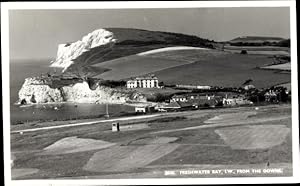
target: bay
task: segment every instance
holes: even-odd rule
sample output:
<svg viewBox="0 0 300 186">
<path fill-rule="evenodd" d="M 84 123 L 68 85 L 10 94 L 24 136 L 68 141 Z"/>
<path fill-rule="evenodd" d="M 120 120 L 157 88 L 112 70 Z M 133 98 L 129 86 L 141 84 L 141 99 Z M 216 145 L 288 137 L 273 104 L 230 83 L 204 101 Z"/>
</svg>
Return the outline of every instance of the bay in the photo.
<svg viewBox="0 0 300 186">
<path fill-rule="evenodd" d="M 32 121 L 51 120 L 63 120 L 74 119 L 89 118 L 102 117 L 106 112 L 106 105 L 101 104 L 79 103 L 81 104 L 70 103 L 48 104 L 22 106 L 14 104 L 18 101 L 18 92 L 21 88 L 24 82 L 25 78 L 29 77 L 36 76 L 46 73 L 54 69 L 49 67 L 50 63 L 50 60 L 22 60 L 17 61 L 10 61 L 10 74 L 9 78 L 10 86 L 10 115 L 12 124 L 21 123 Z M 121 114 L 127 113 L 134 112 L 134 108 L 130 106 L 126 105 L 108 105 L 108 111 L 111 116 L 117 116 Z"/>
</svg>

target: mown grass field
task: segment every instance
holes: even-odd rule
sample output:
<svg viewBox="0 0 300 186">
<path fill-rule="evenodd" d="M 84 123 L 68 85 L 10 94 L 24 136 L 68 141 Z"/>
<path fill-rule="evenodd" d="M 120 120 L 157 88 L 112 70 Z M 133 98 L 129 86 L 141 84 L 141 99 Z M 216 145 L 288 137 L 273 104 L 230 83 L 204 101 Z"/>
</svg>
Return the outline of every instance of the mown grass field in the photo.
<svg viewBox="0 0 300 186">
<path fill-rule="evenodd" d="M 292 159 L 292 141 L 291 132 L 284 136 L 282 132 L 274 130 L 263 130 L 264 135 L 260 135 L 259 139 L 263 142 L 277 135 L 281 140 L 273 144 L 269 143 L 261 148 L 252 148 L 257 144 L 252 144 L 246 140 L 255 138 L 256 133 L 244 129 L 248 127 L 254 129 L 258 127 L 280 127 L 284 126 L 285 130 L 291 131 L 291 105 L 279 105 L 275 106 L 263 106 L 256 110 L 252 107 L 212 110 L 208 110 L 171 113 L 162 119 L 152 118 L 121 122 L 121 126 L 147 125 L 149 127 L 111 133 L 111 123 L 104 123 L 92 125 L 57 129 L 11 135 L 12 154 L 15 156 L 14 165 L 12 170 L 13 178 L 18 179 L 81 178 L 126 178 L 130 174 L 132 178 L 136 176 L 145 177 L 165 177 L 163 171 L 167 167 L 174 169 L 205 167 L 205 169 L 216 168 L 232 168 L 247 167 L 265 168 L 268 161 L 271 167 L 282 168 L 284 172 L 280 176 L 290 175 Z M 184 129 L 188 127 L 209 125 L 205 121 L 216 116 L 227 114 L 233 117 L 228 119 L 234 120 L 236 113 L 244 113 L 253 112 L 251 116 L 236 121 L 243 121 L 243 125 L 229 126 L 225 123 L 216 127 L 212 127 L 190 130 L 177 130 L 161 133 L 156 132 L 173 129 Z M 227 131 L 233 136 L 241 136 L 241 132 L 246 134 L 244 140 L 226 142 L 216 131 Z M 243 148 L 232 148 L 231 146 L 238 143 Z M 265 118 L 273 118 L 273 122 L 265 122 Z M 87 143 L 83 148 L 81 144 L 92 140 L 91 144 Z M 283 116 L 290 116 L 286 119 L 279 119 Z M 265 173 L 258 176 L 271 176 Z M 73 142 L 66 143 L 70 138 Z M 54 153 L 49 153 L 51 148 Z M 22 175 L 17 173 L 22 170 Z M 106 149 L 101 147 L 107 145 Z"/>
</svg>

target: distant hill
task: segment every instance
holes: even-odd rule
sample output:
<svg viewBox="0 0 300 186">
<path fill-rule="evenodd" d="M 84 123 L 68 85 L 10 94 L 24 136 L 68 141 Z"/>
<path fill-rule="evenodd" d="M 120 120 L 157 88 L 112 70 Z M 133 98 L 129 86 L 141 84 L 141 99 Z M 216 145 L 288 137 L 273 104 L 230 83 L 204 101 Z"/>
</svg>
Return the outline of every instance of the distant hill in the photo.
<svg viewBox="0 0 300 186">
<path fill-rule="evenodd" d="M 240 37 L 230 40 L 229 43 L 237 43 L 241 42 L 246 43 L 258 43 L 271 42 L 269 43 L 275 42 L 279 42 L 286 39 L 278 37 L 271 37 L 255 36 L 243 36 L 245 37 Z"/>
</svg>

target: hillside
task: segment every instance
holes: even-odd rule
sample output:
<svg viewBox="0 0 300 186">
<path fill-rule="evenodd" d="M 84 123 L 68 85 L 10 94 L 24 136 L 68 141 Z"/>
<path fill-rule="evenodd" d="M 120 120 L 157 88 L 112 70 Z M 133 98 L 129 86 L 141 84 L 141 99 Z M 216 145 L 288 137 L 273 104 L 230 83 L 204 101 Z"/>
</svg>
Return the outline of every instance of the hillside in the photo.
<svg viewBox="0 0 300 186">
<path fill-rule="evenodd" d="M 278 71 L 260 69 L 259 67 L 271 65 L 275 63 L 277 59 L 272 56 L 276 55 L 289 54 L 289 49 L 282 47 L 256 47 L 253 54 L 244 55 L 240 54 L 240 48 L 237 49 L 238 53 L 230 51 L 213 49 L 211 41 L 194 36 L 190 36 L 181 34 L 132 29 L 122 28 L 109 28 L 97 30 L 87 35 L 88 39 L 75 42 L 67 45 L 67 51 L 76 45 L 81 46 L 74 52 L 75 58 L 71 60 L 71 65 L 66 68 L 63 74 L 84 78 L 91 77 L 107 80 L 125 80 L 132 77 L 153 73 L 162 81 L 166 84 L 190 84 L 194 85 L 227 86 L 239 87 L 247 79 L 253 79 L 253 84 L 257 87 L 267 87 L 278 84 L 290 82 L 290 74 L 277 72 Z M 70 56 L 64 56 L 63 50 L 57 52 L 61 55 L 59 59 L 70 59 Z M 265 39 L 260 37 L 249 37 L 246 39 Z M 58 63 L 57 59 L 53 64 Z M 106 33 L 103 35 L 97 33 L 99 33 Z"/>
<path fill-rule="evenodd" d="M 235 38 L 229 41 L 231 43 L 236 43 L 240 42 L 247 43 L 256 43 L 273 42 L 279 42 L 283 40 L 284 40 L 284 38 L 276 37 L 270 37 L 254 36 L 245 36 L 241 37 Z"/>
<path fill-rule="evenodd" d="M 198 48 L 191 48 L 187 47 L 185 49 L 178 47 L 166 47 L 165 49 L 153 50 L 108 61 L 94 65 L 95 67 L 109 69 L 111 69 L 97 76 L 98 78 L 105 79 L 119 80 L 154 72 L 161 82 L 162 81 L 166 84 L 205 85 L 229 87 L 231 86 L 238 87 L 247 79 L 252 79 L 255 86 L 259 88 L 266 87 L 279 83 L 288 82 L 290 81 L 290 74 L 275 72 L 277 71 L 259 69 L 258 67 L 266 66 L 274 63 L 275 59 L 267 55 L 245 55 L 211 49 Z M 176 48 L 181 50 L 172 50 L 175 48 Z"/>
<path fill-rule="evenodd" d="M 209 40 L 200 38 L 195 36 L 191 36 L 182 34 L 154 31 L 150 31 L 137 29 L 121 28 L 107 28 L 93 31 L 93 32 L 83 37 L 82 40 L 72 43 L 63 44 L 59 45 L 57 56 L 56 60 L 52 63 L 51 67 L 58 67 L 63 68 L 63 72 L 66 74 L 82 77 L 91 77 L 100 74 L 106 70 L 93 67 L 90 65 L 98 64 L 102 62 L 139 53 L 155 49 L 179 45 L 212 48 L 211 42 Z"/>
</svg>

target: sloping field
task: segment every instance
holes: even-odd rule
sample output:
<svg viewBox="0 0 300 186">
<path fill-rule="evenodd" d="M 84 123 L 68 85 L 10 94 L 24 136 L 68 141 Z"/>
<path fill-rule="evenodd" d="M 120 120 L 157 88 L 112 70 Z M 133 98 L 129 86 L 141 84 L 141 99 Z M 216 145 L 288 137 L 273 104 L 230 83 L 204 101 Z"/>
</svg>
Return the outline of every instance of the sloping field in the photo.
<svg viewBox="0 0 300 186">
<path fill-rule="evenodd" d="M 96 77 L 100 78 L 114 80 L 126 79 L 150 73 L 154 73 L 158 78 L 166 84 L 182 84 L 203 85 L 233 87 L 239 87 L 248 79 L 252 79 L 254 85 L 258 88 L 263 88 L 290 81 L 290 74 L 277 73 L 260 69 L 258 67 L 266 66 L 274 63 L 274 59 L 268 57 L 263 55 L 248 55 L 236 54 L 210 49 L 206 49 L 194 47 L 169 47 L 152 50 L 135 55 L 120 58 L 96 64 L 93 66 L 102 69 L 110 69 Z M 275 53 L 279 51 L 271 51 Z"/>
<path fill-rule="evenodd" d="M 145 55 L 148 57 L 164 59 L 178 60 L 188 62 L 194 62 L 200 60 L 207 60 L 207 61 L 211 60 L 216 57 L 221 56 L 222 56 L 227 53 L 224 53 L 223 51 L 208 49 L 192 47 L 187 47 L 179 50 L 174 50 L 174 48 L 176 49 L 176 47 L 167 47 L 169 48 L 164 48 L 167 50 L 163 52 L 154 52 L 158 50 L 148 51 L 152 53 L 149 53 Z M 189 48 L 193 48 L 194 49 L 189 49 Z"/>
<path fill-rule="evenodd" d="M 207 56 L 211 56 L 213 52 L 206 52 L 210 50 L 201 48 L 193 47 L 168 47 L 155 50 L 151 50 L 147 52 L 120 58 L 95 65 L 93 66 L 100 68 L 106 69 L 110 69 L 110 71 L 105 72 L 96 77 L 100 78 L 114 80 L 126 79 L 132 77 L 138 76 L 174 67 L 179 66 L 186 64 L 192 63 L 200 58 L 207 58 Z"/>
<path fill-rule="evenodd" d="M 97 68 L 91 68 L 88 66 L 95 64 L 131 55 L 138 54 L 138 53 L 160 48 L 165 47 L 180 45 L 207 47 L 211 47 L 210 43 L 214 43 L 214 42 L 194 36 L 177 33 L 162 32 L 128 28 L 105 28 L 105 30 L 112 32 L 116 40 L 116 44 L 109 43 L 106 45 L 102 45 L 93 48 L 83 53 L 72 61 L 75 63 L 68 68 L 66 72 L 72 75 L 83 76 L 87 76 L 91 77 L 101 73 L 105 69 Z"/>
<path fill-rule="evenodd" d="M 227 145 L 228 145 L 233 149 L 263 149 L 278 145 L 282 143 L 285 139 L 287 135 L 290 131 L 291 130 L 284 125 L 259 125 L 257 126 L 252 126 L 233 128 L 224 128 L 215 130 L 216 133 L 220 135 Z"/>
<path fill-rule="evenodd" d="M 134 146 L 120 146 L 97 152 L 91 157 L 89 161 L 83 169 L 85 170 L 99 172 L 115 172 L 126 171 L 137 168 L 145 166 L 152 162 L 168 154 L 176 149 L 180 145 L 176 144 L 162 144 L 160 145 L 156 145 Z"/>
<path fill-rule="evenodd" d="M 106 68 L 111 69 L 111 70 L 97 76 L 97 78 L 101 78 L 111 80 L 116 80 L 125 79 L 150 73 L 169 68 L 177 66 L 180 66 L 188 63 L 176 60 L 156 59 L 147 57 L 137 56 L 131 56 L 133 57 L 123 58 L 119 59 L 102 63 L 99 64 L 98 67 Z"/>
<path fill-rule="evenodd" d="M 91 150 L 107 148 L 116 144 L 100 140 L 86 139 L 78 138 L 75 136 L 73 137 L 68 137 L 64 138 L 45 148 L 44 149 L 45 151 L 41 154 L 46 155 L 53 154 L 51 155 L 58 154 L 65 154 L 79 152 Z"/>
<path fill-rule="evenodd" d="M 155 73 L 158 78 L 166 84 L 180 84 L 203 85 L 219 86 L 228 87 L 239 87 L 248 79 L 252 79 L 255 87 L 260 88 L 270 87 L 271 86 L 282 83 L 290 82 L 291 78 L 290 74 L 276 73 L 273 71 L 268 71 L 257 68 L 258 67 L 264 66 L 274 63 L 273 59 L 260 55 L 249 55 L 235 54 L 225 53 L 222 55 L 214 56 L 210 56 L 206 58 L 199 58 L 196 62 L 159 71 Z"/>
<path fill-rule="evenodd" d="M 273 65 L 264 67 L 260 67 L 263 69 L 267 69 L 280 70 L 285 70 L 290 71 L 291 69 L 291 63 L 285 63 L 283 64 Z"/>
<path fill-rule="evenodd" d="M 156 50 L 152 50 L 134 55 L 129 56 L 116 59 L 100 63 L 92 66 L 104 69 L 111 69 L 97 76 L 97 78 L 101 78 L 105 79 L 116 80 L 125 79 L 159 71 L 170 68 L 180 66 L 186 64 L 192 63 L 200 59 L 203 60 L 209 60 L 217 56 L 225 54 L 222 51 L 206 49 L 205 48 L 193 47 L 180 46 L 178 47 L 171 47 L 161 48 Z"/>
</svg>

